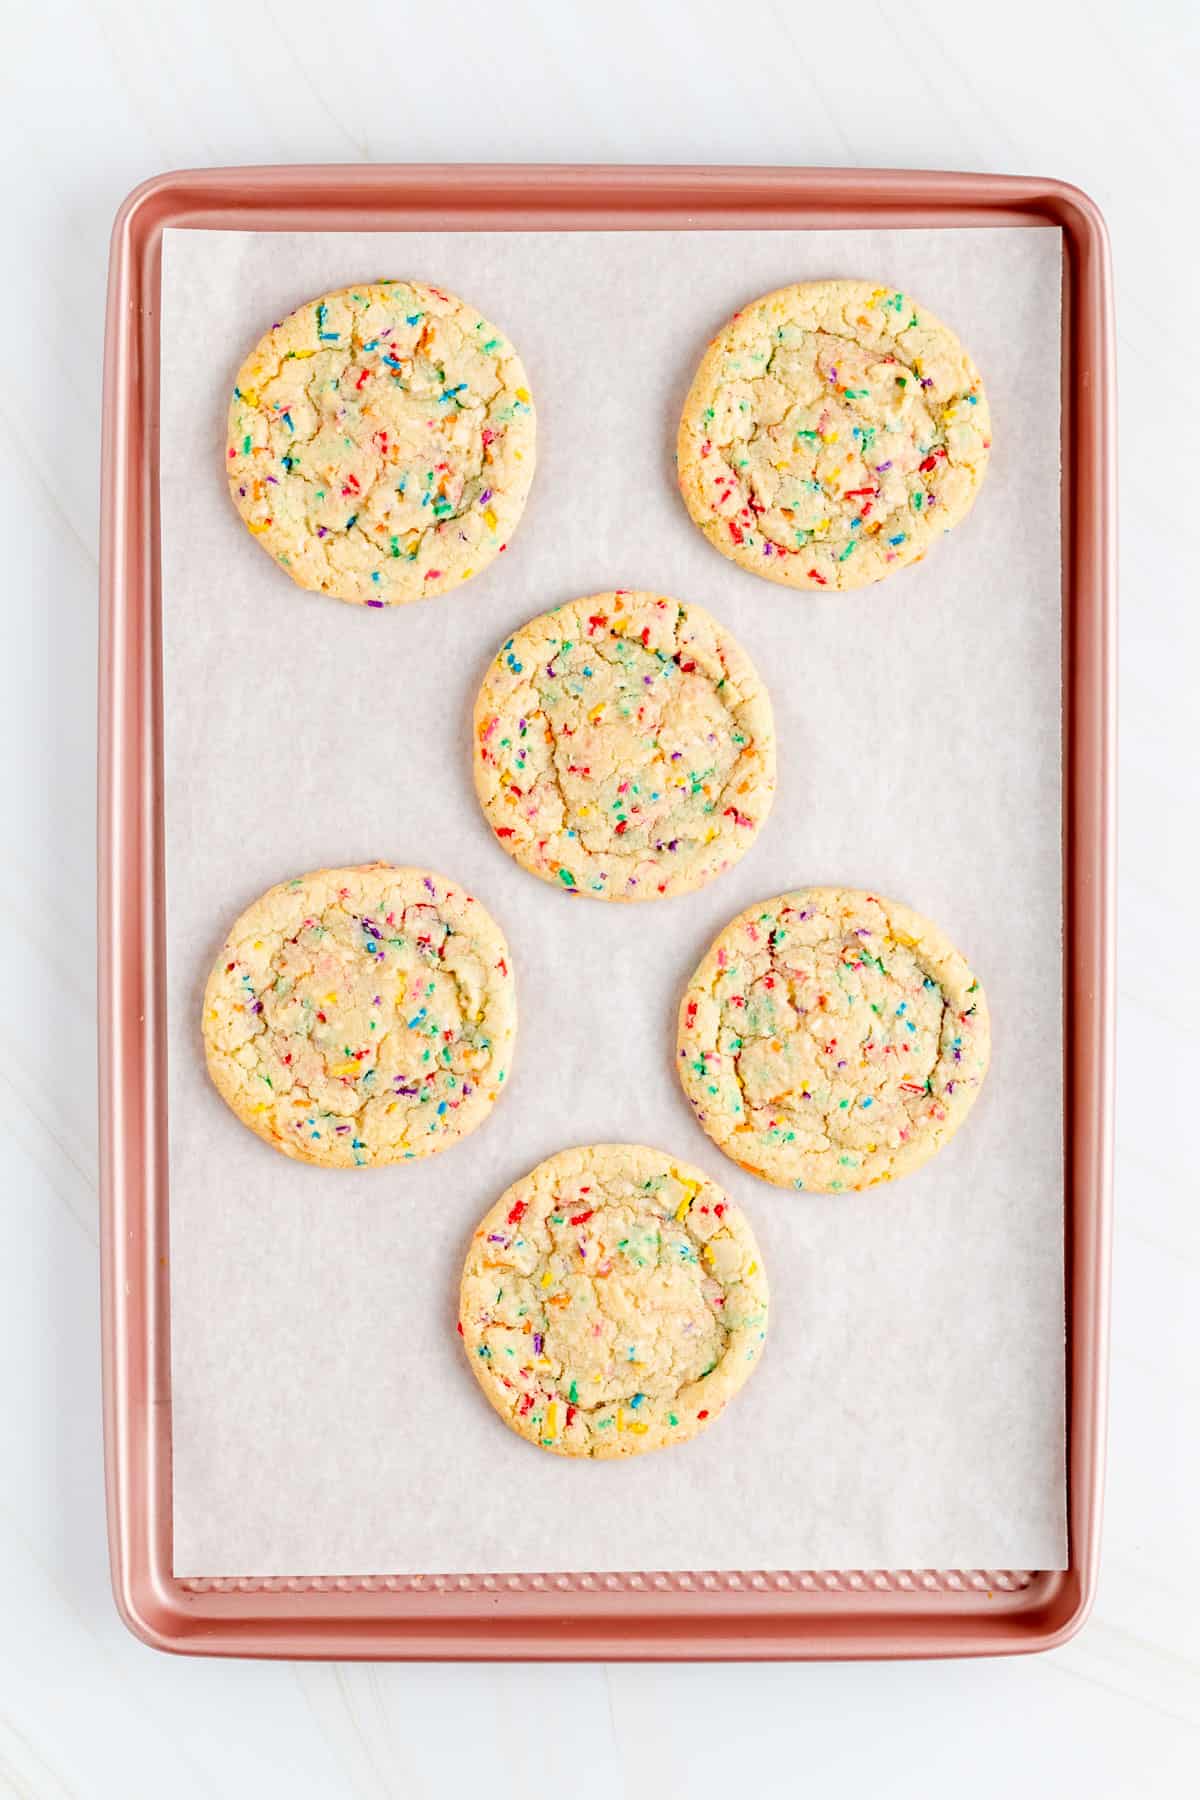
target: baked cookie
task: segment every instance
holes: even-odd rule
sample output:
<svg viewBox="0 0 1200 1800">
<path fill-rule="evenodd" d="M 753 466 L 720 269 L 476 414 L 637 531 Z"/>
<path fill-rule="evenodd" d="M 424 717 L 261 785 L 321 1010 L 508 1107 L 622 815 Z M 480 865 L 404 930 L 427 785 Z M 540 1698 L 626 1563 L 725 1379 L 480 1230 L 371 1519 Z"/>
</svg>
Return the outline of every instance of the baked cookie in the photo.
<svg viewBox="0 0 1200 1800">
<path fill-rule="evenodd" d="M 680 1008 L 678 1066 L 684 1089 L 705 1132 L 739 1165 L 777 1185 L 826 1192 L 864 1188 L 913 1171 L 948 1141 L 972 1107 L 989 1063 L 989 1013 L 982 988 L 965 961 L 937 928 L 904 905 L 862 892 L 807 887 L 748 908 L 720 933 L 689 983 Z"/>
<path fill-rule="evenodd" d="M 733 864 L 749 849 L 770 808 L 775 786 L 775 737 L 769 697 L 750 661 L 733 637 L 703 609 L 650 593 L 617 591 L 570 602 L 529 622 L 505 642 L 487 674 L 475 707 L 475 781 L 482 807 L 499 841 L 525 868 L 569 892 L 616 900 L 650 900 L 694 889 Z"/>
<path fill-rule="evenodd" d="M 616 1457 L 638 1454 L 691 1438 L 710 1424 L 753 1371 L 762 1348 L 767 1324 L 768 1287 L 754 1236 L 739 1209 L 702 1172 L 653 1149 L 626 1143 L 568 1149 L 547 1159 L 506 1191 L 477 1227 L 462 1275 L 459 1328 L 470 1363 L 490 1402 L 514 1431 L 542 1447 L 567 1456 Z"/>
<path fill-rule="evenodd" d="M 523 511 L 535 467 L 535 417 L 524 367 L 501 333 L 463 300 L 416 282 L 385 281 L 343 289 L 306 304 L 269 329 L 237 373 L 228 419 L 227 469 L 233 500 L 252 534 L 299 585 L 379 608 L 446 592 L 483 569 L 505 546 Z"/>
<path fill-rule="evenodd" d="M 794 285 L 764 296 L 737 313 L 707 348 L 686 401 L 678 434 L 677 475 L 689 513 L 719 551 L 750 571 L 791 587 L 848 589 L 875 582 L 921 558 L 936 538 L 960 521 L 973 503 L 986 470 L 991 434 L 987 400 L 974 364 L 952 331 L 906 295 L 862 280 L 825 280 Z"/>
<path fill-rule="evenodd" d="M 246 1126 L 283 1153 L 311 1163 L 341 1167 L 388 1164 L 441 1151 L 476 1128 L 500 1096 L 511 1062 L 517 1012 L 510 954 L 499 928 L 484 908 L 458 885 L 424 871 L 378 863 L 311 873 L 271 888 L 236 920 L 209 977 L 202 1012 L 208 1070 L 221 1096 Z"/>
</svg>

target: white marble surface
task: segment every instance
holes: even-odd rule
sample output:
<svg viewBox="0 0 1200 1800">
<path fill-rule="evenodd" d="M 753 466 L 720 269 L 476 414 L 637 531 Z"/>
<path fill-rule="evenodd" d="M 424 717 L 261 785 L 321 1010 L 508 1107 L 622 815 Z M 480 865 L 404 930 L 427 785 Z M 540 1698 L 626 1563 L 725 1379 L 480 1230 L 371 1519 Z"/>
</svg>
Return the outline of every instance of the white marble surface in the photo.
<svg viewBox="0 0 1200 1800">
<path fill-rule="evenodd" d="M 0 1790 L 30 1796 L 412 1797 L 565 1791 L 579 1796 L 826 1792 L 846 1796 L 1175 1796 L 1191 1790 L 1200 1743 L 1197 1508 L 1200 1251 L 1194 1154 L 1179 1144 L 1200 1080 L 1196 919 L 1200 577 L 1188 456 L 1196 407 L 1195 332 L 1198 25 L 1191 2 L 980 5 L 884 0 L 830 16 L 797 0 L 611 0 L 605 7 L 464 0 L 444 10 L 368 0 L 346 13 L 305 0 L 198 0 L 187 8 L 145 0 L 46 0 L 10 12 L 4 32 L 3 177 L 6 211 L 0 498 L 15 566 L 3 600 L 15 647 L 1 722 L 8 863 L 0 879 L 9 986 L 0 1024 L 6 1082 L 0 1129 Z M 262 161 L 456 159 L 739 161 L 956 167 L 1061 175 L 1084 186 L 1106 211 L 1115 242 L 1121 391 L 1122 649 L 1120 1038 L 1111 1446 L 1104 1567 L 1096 1610 L 1082 1635 L 1056 1654 L 1021 1661 L 907 1666 L 550 1669 L 226 1664 L 161 1658 L 127 1637 L 108 1599 L 100 1461 L 94 1055 L 93 763 L 99 370 L 107 238 L 113 210 L 130 186 L 163 167 Z"/>
</svg>

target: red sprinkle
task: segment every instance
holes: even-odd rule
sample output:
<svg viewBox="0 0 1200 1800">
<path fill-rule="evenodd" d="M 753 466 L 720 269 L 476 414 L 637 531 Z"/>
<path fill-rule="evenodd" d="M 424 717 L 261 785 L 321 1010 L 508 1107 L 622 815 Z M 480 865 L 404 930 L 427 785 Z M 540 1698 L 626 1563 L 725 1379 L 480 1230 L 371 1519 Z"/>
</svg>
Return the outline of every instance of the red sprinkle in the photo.
<svg viewBox="0 0 1200 1800">
<path fill-rule="evenodd" d="M 571 1216 L 570 1221 L 571 1225 L 580 1225 L 586 1222 L 592 1218 L 594 1213 L 594 1209 L 589 1209 L 577 1215 Z"/>
<path fill-rule="evenodd" d="M 512 1208 L 507 1216 L 507 1222 L 511 1224 L 518 1224 L 527 1209 L 527 1203 L 522 1201 L 517 1201 Z"/>
<path fill-rule="evenodd" d="M 811 568 L 805 573 L 810 577 L 818 582 L 819 585 L 827 585 L 827 578 L 823 577 L 815 568 Z"/>
</svg>

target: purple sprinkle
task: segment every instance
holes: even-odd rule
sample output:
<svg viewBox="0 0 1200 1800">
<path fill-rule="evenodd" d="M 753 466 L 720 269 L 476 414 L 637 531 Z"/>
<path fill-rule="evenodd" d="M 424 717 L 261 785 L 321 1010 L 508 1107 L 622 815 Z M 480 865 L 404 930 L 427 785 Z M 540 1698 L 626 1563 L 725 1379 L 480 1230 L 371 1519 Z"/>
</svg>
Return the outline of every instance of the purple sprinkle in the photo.
<svg viewBox="0 0 1200 1800">
<path fill-rule="evenodd" d="M 385 603 L 381 600 L 373 599 L 369 599 L 366 604 L 370 607 L 375 608 L 382 608 Z"/>
<path fill-rule="evenodd" d="M 463 1098 L 469 1097 L 472 1091 L 472 1088 L 470 1084 L 464 1082 L 462 1088 L 462 1094 Z"/>
<path fill-rule="evenodd" d="M 836 366 L 832 366 L 829 371 L 829 378 L 835 380 L 837 379 L 838 373 Z"/>
<path fill-rule="evenodd" d="M 395 1090 L 398 1094 L 409 1096 L 416 1095 L 419 1088 L 415 1085 L 401 1085 L 401 1078 L 397 1077 L 395 1081 Z"/>
<path fill-rule="evenodd" d="M 479 497 L 478 504 L 483 505 L 487 503 L 493 496 L 493 489 L 487 488 Z"/>
<path fill-rule="evenodd" d="M 424 877 L 423 884 L 430 894 L 436 898 L 436 889 L 432 881 L 428 877 Z"/>
<path fill-rule="evenodd" d="M 870 936 L 870 932 L 868 928 L 856 928 L 855 934 L 861 937 L 866 937 Z"/>
<path fill-rule="evenodd" d="M 505 1244 L 508 1242 L 502 1234 L 489 1234 L 487 1241 L 493 1243 L 500 1243 Z"/>
<path fill-rule="evenodd" d="M 548 663 L 546 666 L 546 674 L 552 678 L 556 678 L 557 672 L 553 667 L 553 663 Z"/>
<path fill-rule="evenodd" d="M 361 922 L 364 930 L 375 940 L 381 940 L 382 934 L 378 927 L 369 919 L 363 915 Z"/>
<path fill-rule="evenodd" d="M 251 1008 L 252 1013 L 259 1014 L 263 1011 L 263 1003 L 261 1000 L 257 1000 Z"/>
<path fill-rule="evenodd" d="M 646 674 L 643 678 L 644 685 L 648 686 L 652 685 L 652 676 Z"/>
<path fill-rule="evenodd" d="M 337 1134 L 343 1134 L 351 1129 L 349 1125 L 340 1125 L 334 1129 Z"/>
<path fill-rule="evenodd" d="M 318 528 L 317 534 L 318 538 L 322 538 L 329 533 L 324 526 Z"/>
<path fill-rule="evenodd" d="M 541 1355 L 543 1350 L 544 1338 L 543 1334 L 539 1333 L 533 1333 L 533 1344 L 535 1355 Z"/>
<path fill-rule="evenodd" d="M 927 388 L 932 386 L 933 382 L 932 378 L 920 378 L 920 386 L 923 388 Z"/>
<path fill-rule="evenodd" d="M 268 475 L 266 479 L 269 484 L 278 485 L 277 478 Z"/>
<path fill-rule="evenodd" d="M 239 487 L 239 496 L 245 497 L 246 491 L 244 487 Z"/>
</svg>

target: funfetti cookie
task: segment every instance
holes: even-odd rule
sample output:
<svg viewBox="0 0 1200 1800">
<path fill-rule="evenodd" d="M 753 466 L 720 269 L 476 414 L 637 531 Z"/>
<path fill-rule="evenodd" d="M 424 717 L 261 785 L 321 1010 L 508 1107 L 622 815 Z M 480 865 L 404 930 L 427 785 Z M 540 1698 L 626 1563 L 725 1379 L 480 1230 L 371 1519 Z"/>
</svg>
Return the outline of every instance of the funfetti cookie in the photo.
<svg viewBox="0 0 1200 1800">
<path fill-rule="evenodd" d="M 990 1056 L 989 1010 L 979 979 L 940 930 L 905 905 L 864 892 L 807 887 L 747 908 L 719 934 L 687 986 L 679 1012 L 677 1068 L 698 1121 L 715 1144 L 743 1167 L 777 1185 L 824 1192 L 865 1188 L 911 1172 L 936 1153 L 959 1128 L 978 1096 Z"/>
<path fill-rule="evenodd" d="M 770 809 L 775 787 L 775 736 L 770 699 L 749 658 L 729 632 L 700 607 L 651 593 L 616 591 L 570 602 L 525 624 L 503 643 L 483 683 L 475 707 L 475 781 L 482 807 L 499 843 L 523 866 L 568 893 L 613 900 L 652 900 L 692 890 L 726 870 L 750 848 Z"/>
<path fill-rule="evenodd" d="M 510 1070 L 517 1016 L 511 957 L 500 929 L 482 905 L 457 884 L 425 871 L 380 863 L 310 873 L 272 888 L 237 918 L 213 966 L 204 995 L 202 1025 L 208 1070 L 219 1093 L 242 1122 L 279 1151 L 306 1162 L 341 1167 L 388 1164 L 433 1154 L 454 1144 L 481 1123 L 501 1094 Z"/>
<path fill-rule="evenodd" d="M 607 1143 L 559 1152 L 509 1188 L 484 1217 L 471 1242 L 461 1283 L 459 1328 L 470 1365 L 492 1406 L 512 1429 L 542 1448 L 567 1456 L 615 1459 L 686 1441 L 711 1425 L 758 1365 L 767 1329 L 768 1288 L 760 1253 L 744 1215 L 704 1173 L 656 1149 Z"/>
<path fill-rule="evenodd" d="M 825 280 L 789 286 L 748 304 L 714 338 L 700 364 L 683 410 L 677 445 L 678 478 L 687 509 L 713 545 L 738 565 L 775 582 L 799 588 L 848 589 L 878 581 L 919 559 L 969 512 L 985 475 L 992 442 L 988 404 L 977 369 L 955 334 L 909 295 L 867 281 Z"/>
<path fill-rule="evenodd" d="M 350 287 L 307 303 L 268 330 L 237 373 L 229 410 L 226 466 L 233 502 L 256 540 L 300 586 L 373 607 L 397 605 L 448 591 L 481 571 L 505 548 L 522 514 L 535 469 L 535 414 L 523 364 L 504 334 L 462 299 L 414 281 L 384 281 Z"/>
</svg>

